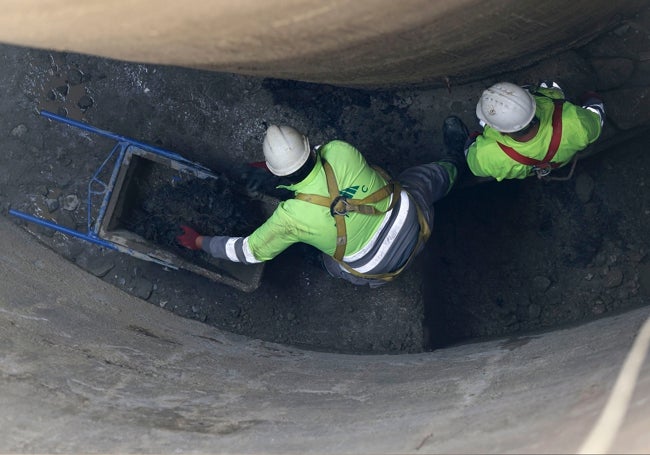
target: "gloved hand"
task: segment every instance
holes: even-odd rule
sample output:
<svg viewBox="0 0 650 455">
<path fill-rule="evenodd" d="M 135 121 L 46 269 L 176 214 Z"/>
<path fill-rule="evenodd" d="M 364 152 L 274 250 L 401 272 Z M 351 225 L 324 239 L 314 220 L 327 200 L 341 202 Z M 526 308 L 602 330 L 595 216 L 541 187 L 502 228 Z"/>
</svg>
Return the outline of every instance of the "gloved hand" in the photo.
<svg viewBox="0 0 650 455">
<path fill-rule="evenodd" d="M 180 225 L 181 229 L 183 230 L 183 234 L 176 237 L 177 241 L 183 246 L 191 250 L 198 250 L 201 248 L 197 244 L 196 240 L 201 235 L 193 229 L 185 225 Z"/>
<path fill-rule="evenodd" d="M 243 167 L 239 176 L 243 181 L 246 188 L 249 192 L 257 192 L 268 193 L 272 192 L 279 183 L 279 178 L 270 172 L 266 167 L 264 162 L 254 163 L 250 163 Z"/>
</svg>

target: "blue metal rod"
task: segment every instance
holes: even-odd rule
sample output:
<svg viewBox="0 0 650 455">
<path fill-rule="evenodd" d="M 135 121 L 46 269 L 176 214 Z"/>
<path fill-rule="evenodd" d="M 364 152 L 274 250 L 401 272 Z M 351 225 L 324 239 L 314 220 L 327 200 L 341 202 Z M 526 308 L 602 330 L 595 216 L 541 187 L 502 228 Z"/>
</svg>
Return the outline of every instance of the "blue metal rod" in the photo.
<svg viewBox="0 0 650 455">
<path fill-rule="evenodd" d="M 117 250 L 118 248 L 113 244 L 97 237 L 95 237 L 64 227 L 52 222 L 12 209 L 8 212 L 12 215 L 27 221 L 35 223 L 55 230 L 67 234 L 110 249 Z"/>
<path fill-rule="evenodd" d="M 120 142 L 126 142 L 143 149 L 151 151 L 165 157 L 190 164 L 208 170 L 208 169 L 181 156 L 173 152 L 150 145 L 112 132 L 97 128 L 91 125 L 58 115 L 48 111 L 43 110 L 39 113 L 46 118 L 64 123 Z"/>
</svg>

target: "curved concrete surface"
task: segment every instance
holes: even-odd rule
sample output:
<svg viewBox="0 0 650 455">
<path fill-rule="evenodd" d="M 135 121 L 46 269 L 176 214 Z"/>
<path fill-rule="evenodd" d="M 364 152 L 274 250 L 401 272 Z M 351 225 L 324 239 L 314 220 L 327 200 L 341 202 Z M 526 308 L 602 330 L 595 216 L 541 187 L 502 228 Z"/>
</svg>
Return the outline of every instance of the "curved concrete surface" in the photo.
<svg viewBox="0 0 650 455">
<path fill-rule="evenodd" d="M 463 345 L 428 353 L 394 356 L 356 356 L 309 352 L 239 337 L 172 314 L 131 297 L 85 273 L 42 246 L 8 220 L 0 216 L 0 411 L 0 452 L 195 452 L 288 453 L 577 452 L 596 423 L 641 325 L 650 313 L 647 307 L 575 327 L 527 337 Z M 504 64 L 521 65 L 587 38 L 644 5 L 645 1 L 478 1 L 316 1 L 197 1 L 191 9 L 161 2 L 14 0 L 4 2 L 0 23 L 0 41 L 60 50 L 71 50 L 116 58 L 358 86 L 414 83 L 441 84 L 447 75 L 455 82 L 496 71 Z M 650 364 L 642 359 L 642 367 L 621 427 L 607 426 L 615 433 L 612 446 L 602 445 L 593 451 L 647 452 L 650 447 Z"/>
<path fill-rule="evenodd" d="M 523 338 L 463 345 L 429 353 L 394 356 L 358 356 L 308 352 L 231 335 L 199 323 L 179 317 L 130 296 L 85 273 L 35 241 L 5 217 L 0 218 L 0 272 L 4 279 L 0 292 L 0 452 L 144 452 L 297 453 L 576 452 L 598 418 L 637 331 L 650 312 L 648 307 L 576 327 Z M 622 452 L 644 451 L 650 447 L 650 412 L 650 365 L 646 361 L 621 428 L 616 434 L 612 450 Z"/>
<path fill-rule="evenodd" d="M 569 2 L 561 0 L 411 0 L 405 1 L 383 0 L 298 0 L 289 2 L 278 0 L 199 0 L 191 2 L 191 9 L 175 2 L 106 0 L 9 0 L 3 2 L 0 18 L 0 41 L 39 48 L 80 52 L 124 60 L 165 64 L 351 86 L 383 86 L 401 84 L 441 85 L 479 79 L 499 71 L 529 64 L 587 40 L 647 5 L 645 0 L 618 2 L 607 0 L 580 0 Z"/>
</svg>

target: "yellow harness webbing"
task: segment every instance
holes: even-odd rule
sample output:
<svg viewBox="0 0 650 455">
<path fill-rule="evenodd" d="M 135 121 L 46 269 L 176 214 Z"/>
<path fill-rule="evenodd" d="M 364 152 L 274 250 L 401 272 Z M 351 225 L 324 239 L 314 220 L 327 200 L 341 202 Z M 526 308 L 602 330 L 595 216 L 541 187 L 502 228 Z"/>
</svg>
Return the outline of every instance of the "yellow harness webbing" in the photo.
<svg viewBox="0 0 650 455">
<path fill-rule="evenodd" d="M 336 247 L 333 257 L 350 273 L 356 276 L 389 281 L 399 274 L 411 261 L 419 249 L 420 245 L 426 241 L 430 235 L 430 229 L 419 207 L 416 205 L 420 230 L 417 246 L 405 264 L 396 271 L 384 274 L 364 274 L 355 270 L 343 261 L 347 244 L 347 234 L 345 220 L 345 215 L 350 212 L 354 212 L 369 215 L 381 215 L 391 210 L 399 200 L 402 188 L 398 182 L 391 180 L 383 170 L 375 166 L 372 167 L 389 183 L 363 199 L 350 199 L 340 195 L 338 184 L 331 165 L 322 158 L 323 167 L 325 171 L 329 197 L 312 194 L 297 193 L 295 197 L 300 200 L 330 208 L 330 213 L 334 218 L 337 231 Z M 391 196 L 395 195 L 386 210 L 381 210 L 369 204 L 373 204 Z"/>
</svg>

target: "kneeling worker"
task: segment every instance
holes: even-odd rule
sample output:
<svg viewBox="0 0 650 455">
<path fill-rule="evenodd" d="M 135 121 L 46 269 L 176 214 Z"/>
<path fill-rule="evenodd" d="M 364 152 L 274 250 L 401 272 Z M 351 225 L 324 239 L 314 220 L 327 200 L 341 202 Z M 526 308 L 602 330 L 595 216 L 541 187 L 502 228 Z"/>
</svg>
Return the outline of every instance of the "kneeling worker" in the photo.
<svg viewBox="0 0 650 455">
<path fill-rule="evenodd" d="M 409 168 L 400 175 L 399 181 L 393 181 L 379 169 L 369 165 L 358 150 L 346 142 L 334 140 L 312 150 L 307 137 L 291 127 L 271 125 L 267 131 L 262 145 L 267 168 L 280 179 L 281 187 L 294 192 L 295 197 L 281 202 L 267 221 L 247 237 L 203 236 L 187 226 L 182 226 L 183 234 L 177 237 L 180 244 L 191 249 L 202 249 L 217 258 L 249 264 L 270 260 L 294 243 L 302 242 L 313 246 L 322 252 L 325 267 L 331 275 L 359 285 L 379 286 L 391 280 L 405 269 L 415 255 L 420 252 L 430 234 L 433 220 L 433 204 L 449 192 L 464 164 L 463 148 L 467 135 L 466 130 L 453 137 L 444 136 L 449 145 L 447 155 L 439 161 Z"/>
<path fill-rule="evenodd" d="M 500 82 L 484 91 L 476 107 L 476 115 L 484 128 L 482 133 L 472 136 L 473 141 L 466 150 L 467 164 L 473 174 L 480 177 L 492 177 L 499 181 L 506 179 L 522 179 L 532 175 L 542 177 L 571 161 L 575 154 L 596 140 L 601 133 L 605 114 L 603 102 L 594 92 L 584 93 L 580 107 L 566 101 L 562 89 L 555 82 L 546 82 L 530 90 L 508 82 Z"/>
</svg>

